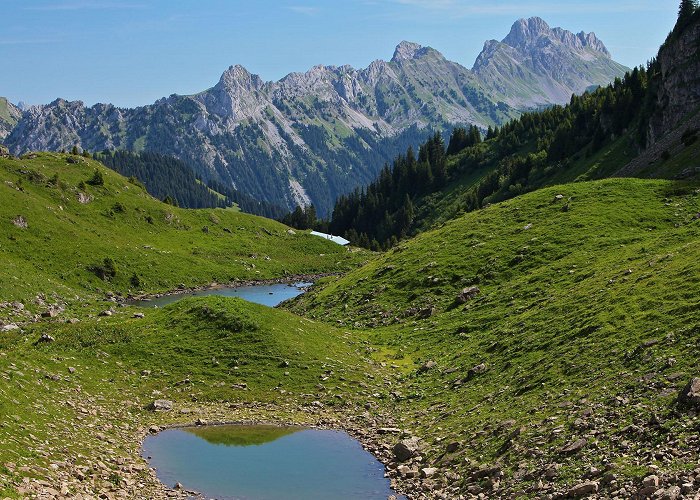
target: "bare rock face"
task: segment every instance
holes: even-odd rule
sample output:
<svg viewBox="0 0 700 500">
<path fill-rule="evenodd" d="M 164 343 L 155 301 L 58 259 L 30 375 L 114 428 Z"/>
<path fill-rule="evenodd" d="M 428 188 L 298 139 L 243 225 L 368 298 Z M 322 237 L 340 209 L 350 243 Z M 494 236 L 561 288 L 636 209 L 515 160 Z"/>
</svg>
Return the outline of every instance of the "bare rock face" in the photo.
<svg viewBox="0 0 700 500">
<path fill-rule="evenodd" d="M 662 84 L 659 90 L 657 111 L 651 121 L 648 133 L 648 144 L 651 145 L 667 133 L 677 127 L 687 114 L 697 109 L 700 104 L 700 59 L 697 55 L 700 51 L 700 22 L 696 22 L 686 28 L 676 37 L 671 39 L 660 50 L 657 58 L 660 65 L 663 78 Z"/>
<path fill-rule="evenodd" d="M 567 102 L 573 94 L 580 94 L 592 86 L 606 85 L 616 77 L 623 75 L 628 69 L 612 60 L 609 51 L 594 33 L 575 33 L 559 28 L 552 28 L 538 16 L 528 19 L 520 19 L 513 25 L 509 34 L 500 42 L 493 40 L 487 41 L 476 61 L 473 70 L 491 91 L 509 105 L 519 108 Z"/>
</svg>

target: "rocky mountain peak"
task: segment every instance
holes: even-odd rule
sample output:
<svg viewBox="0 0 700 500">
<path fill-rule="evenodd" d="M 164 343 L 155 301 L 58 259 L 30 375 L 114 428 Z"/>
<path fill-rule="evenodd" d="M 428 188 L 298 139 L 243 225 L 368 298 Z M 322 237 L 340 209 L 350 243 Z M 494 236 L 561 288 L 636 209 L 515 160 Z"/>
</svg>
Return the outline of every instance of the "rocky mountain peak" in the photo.
<svg viewBox="0 0 700 500">
<path fill-rule="evenodd" d="M 419 44 L 412 42 L 407 41 L 403 41 L 398 44 L 395 50 L 391 61 L 396 62 L 413 59 L 416 57 L 423 47 Z"/>
<path fill-rule="evenodd" d="M 596 37 L 595 33 L 589 33 L 581 32 L 576 34 L 561 28 L 552 28 L 542 19 L 538 17 L 534 17 L 527 19 L 520 19 L 514 23 L 509 34 L 504 38 L 502 42 L 512 47 L 523 50 L 544 46 L 553 43 L 560 43 L 573 50 L 579 51 L 589 49 L 610 57 L 610 53 L 602 42 Z"/>
<path fill-rule="evenodd" d="M 245 67 L 237 64 L 237 65 L 229 67 L 221 76 L 218 86 L 231 90 L 236 89 L 249 91 L 258 90 L 262 87 L 264 83 L 258 75 L 251 74 Z"/>
<path fill-rule="evenodd" d="M 539 17 L 533 17 L 528 19 L 520 19 L 513 24 L 510 32 L 503 40 L 504 43 L 513 47 L 522 47 L 531 45 L 537 41 L 541 36 L 552 36 L 552 30 L 544 20 Z"/>
</svg>

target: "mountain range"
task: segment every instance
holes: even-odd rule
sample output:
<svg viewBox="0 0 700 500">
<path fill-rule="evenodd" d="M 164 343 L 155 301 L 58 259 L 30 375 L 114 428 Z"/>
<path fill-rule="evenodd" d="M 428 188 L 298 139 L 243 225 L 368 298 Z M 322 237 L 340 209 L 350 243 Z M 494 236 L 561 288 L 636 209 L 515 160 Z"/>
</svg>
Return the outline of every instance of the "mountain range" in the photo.
<svg viewBox="0 0 700 500">
<path fill-rule="evenodd" d="M 624 74 L 627 68 L 613 61 L 608 51 L 595 35 L 550 28 L 541 18 L 517 21 L 502 42 L 487 41 L 472 70 L 448 60 L 435 49 L 406 41 L 399 43 L 390 61 L 375 60 L 366 69 L 318 65 L 304 73 L 292 73 L 276 82 L 266 82 L 239 65 L 229 67 L 214 87 L 192 96 L 172 95 L 149 105 L 127 110 L 106 103 L 87 107 L 81 102 L 58 99 L 49 104 L 29 107 L 18 117 L 16 106 L 6 105 L 7 112 L 1 112 L 6 144 L 15 155 L 32 150 L 58 150 L 75 146 L 90 150 L 113 150 L 148 151 L 171 155 L 187 162 L 205 181 L 212 180 L 226 184 L 254 198 L 287 208 L 314 203 L 321 215 L 329 213 L 337 196 L 372 181 L 383 164 L 410 145 L 423 140 L 432 130 L 448 130 L 456 125 L 474 124 L 483 129 L 502 124 L 529 109 L 568 102 L 569 98 Z"/>
</svg>

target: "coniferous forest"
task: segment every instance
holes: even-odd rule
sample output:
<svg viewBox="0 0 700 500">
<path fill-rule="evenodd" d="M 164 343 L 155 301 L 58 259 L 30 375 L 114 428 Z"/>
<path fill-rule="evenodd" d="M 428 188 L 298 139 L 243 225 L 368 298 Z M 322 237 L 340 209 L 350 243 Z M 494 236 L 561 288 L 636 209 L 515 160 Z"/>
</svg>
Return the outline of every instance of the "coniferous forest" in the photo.
<svg viewBox="0 0 700 500">
<path fill-rule="evenodd" d="M 157 198 L 185 208 L 226 208 L 236 203 L 242 211 L 273 218 L 278 217 L 284 213 L 282 209 L 265 202 L 259 201 L 217 181 L 210 181 L 206 184 L 196 176 L 193 169 L 184 162 L 174 157 L 151 152 L 135 153 L 124 151 L 105 151 L 94 156 L 110 168 L 127 177 L 133 177 L 143 184 L 150 194 Z"/>
<path fill-rule="evenodd" d="M 417 205 L 454 185 L 469 185 L 460 210 L 466 212 L 480 208 L 486 204 L 507 199 L 543 186 L 566 170 L 581 156 L 589 157 L 625 134 L 641 150 L 647 143 L 646 133 L 662 77 L 657 60 L 652 60 L 645 66 L 636 68 L 607 86 L 579 96 L 574 95 L 567 106 L 554 106 L 541 111 L 527 113 L 499 128 L 488 128 L 483 139 L 477 127 L 454 129 L 446 145 L 439 132 L 419 147 L 417 156 L 412 147 L 395 159 L 392 166 L 385 165 L 378 178 L 369 185 L 337 199 L 328 228 L 332 233 L 342 235 L 355 244 L 377 250 L 386 249 L 423 228 Z M 320 220 L 315 226 L 324 226 Z"/>
</svg>

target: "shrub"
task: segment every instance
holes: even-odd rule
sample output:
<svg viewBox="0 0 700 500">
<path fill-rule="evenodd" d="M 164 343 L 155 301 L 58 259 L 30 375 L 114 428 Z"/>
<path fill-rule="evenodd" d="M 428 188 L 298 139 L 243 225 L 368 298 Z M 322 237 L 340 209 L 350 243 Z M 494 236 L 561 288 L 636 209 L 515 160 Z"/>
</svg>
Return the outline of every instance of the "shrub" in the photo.
<svg viewBox="0 0 700 500">
<path fill-rule="evenodd" d="M 102 173 L 99 169 L 95 169 L 95 170 L 92 177 L 86 182 L 89 184 L 95 186 L 100 186 L 104 185 L 104 178 Z"/>
<path fill-rule="evenodd" d="M 109 258 L 104 258 L 102 265 L 95 265 L 91 266 L 90 270 L 97 276 L 104 281 L 107 281 L 115 277 L 117 273 L 117 268 L 115 263 L 113 259 Z"/>
</svg>

